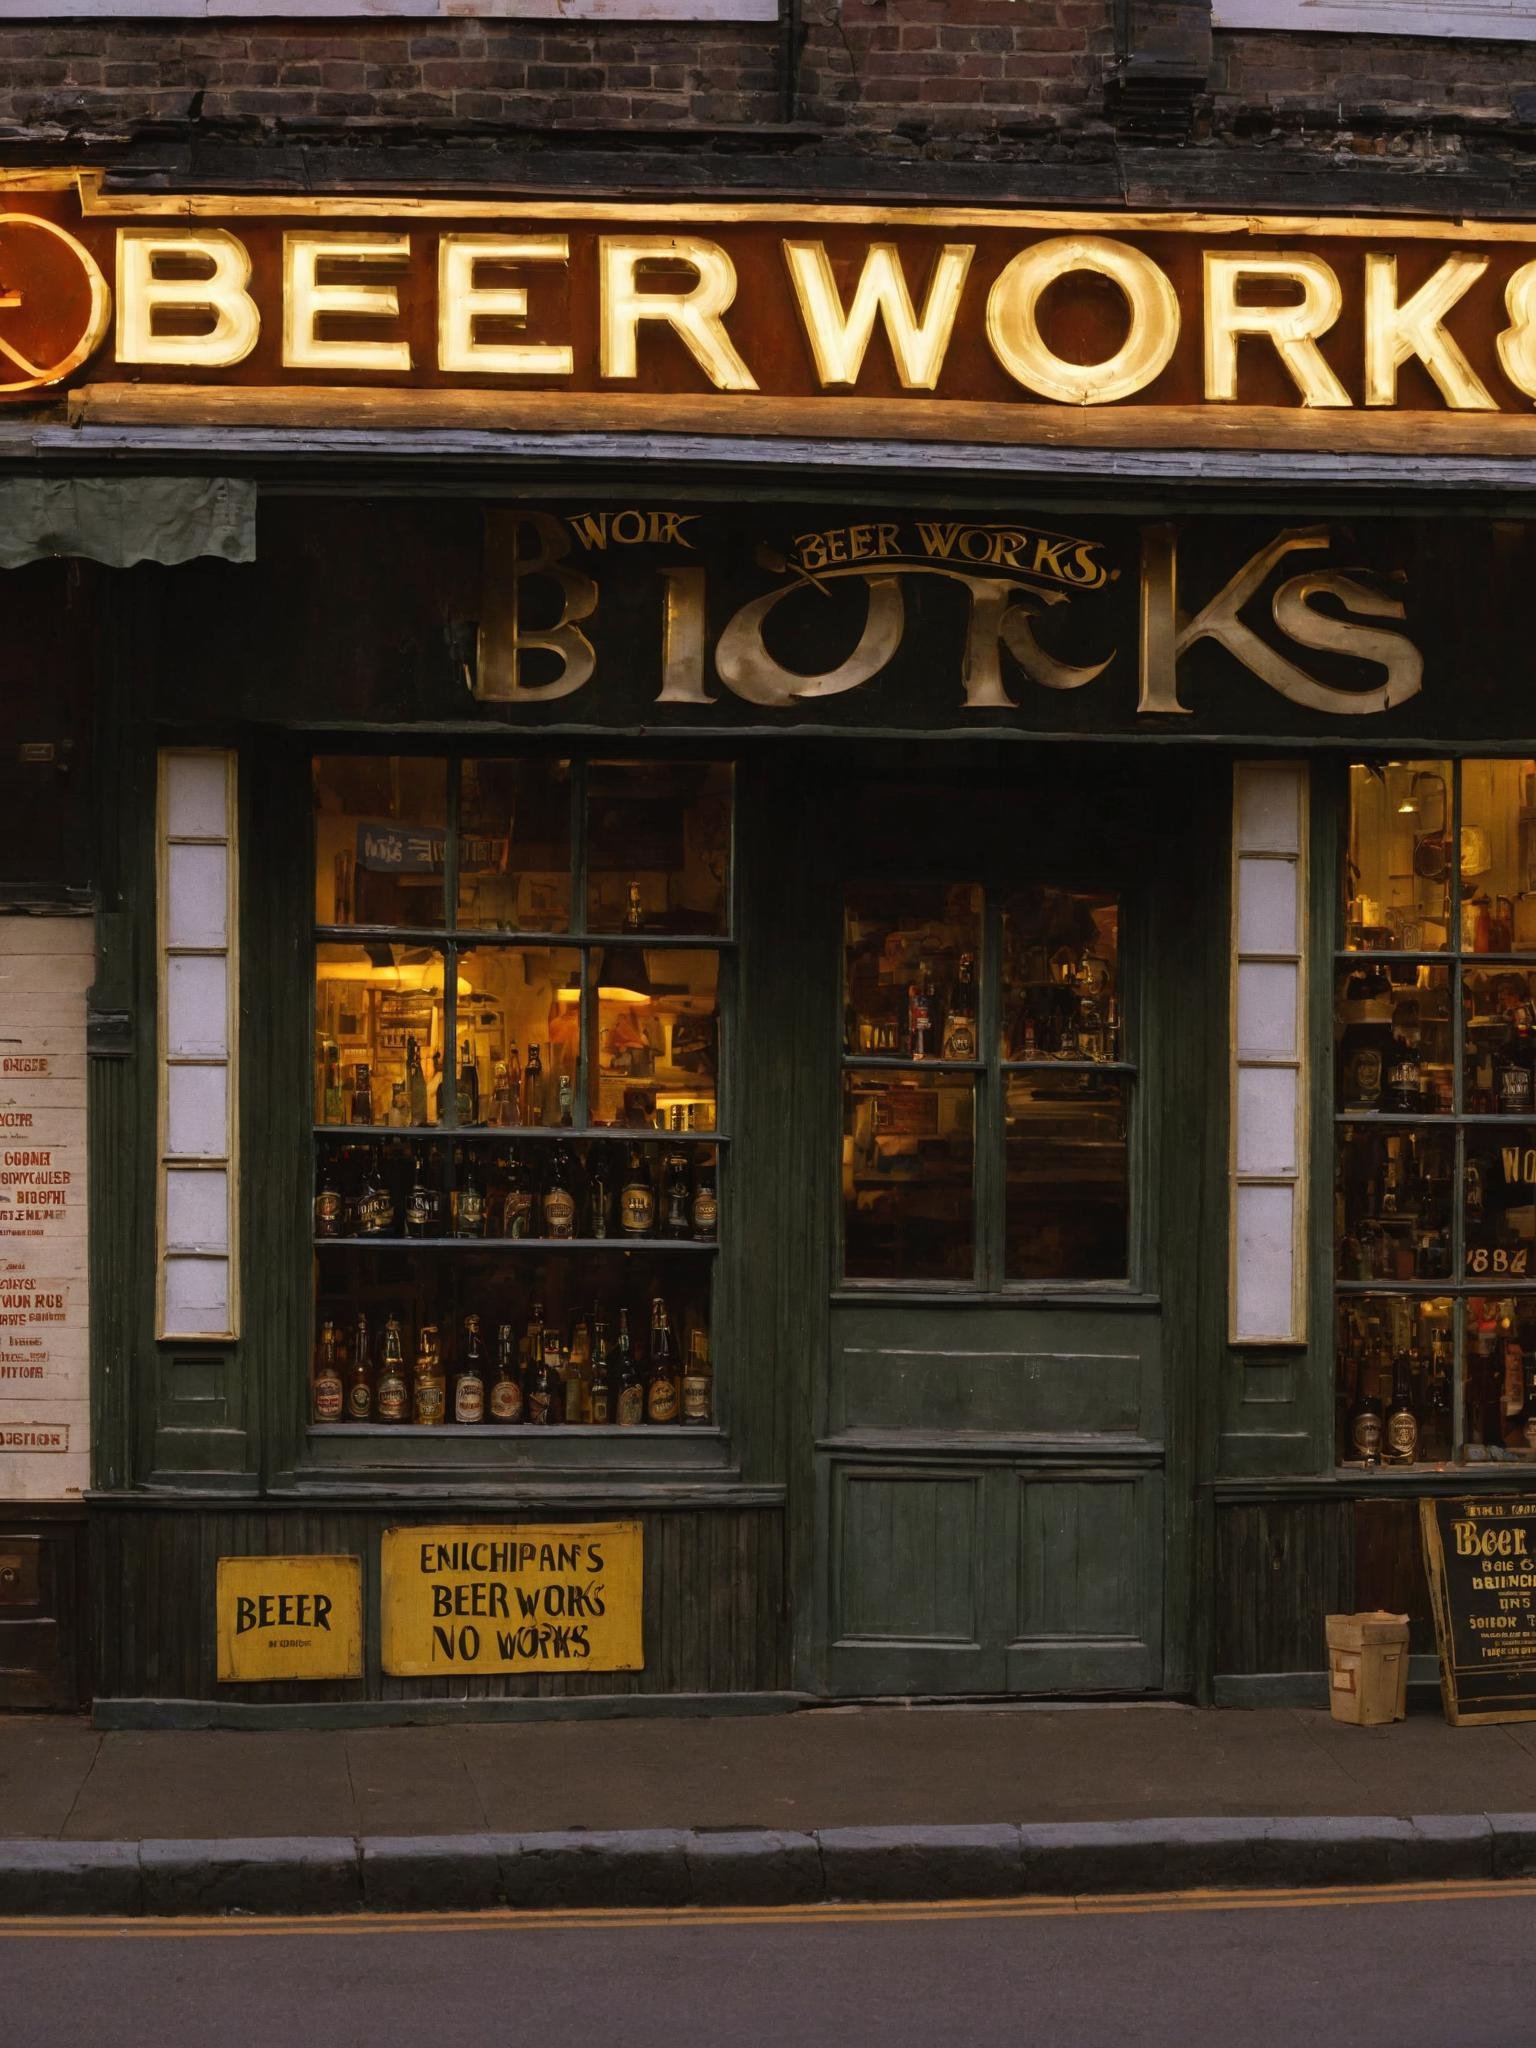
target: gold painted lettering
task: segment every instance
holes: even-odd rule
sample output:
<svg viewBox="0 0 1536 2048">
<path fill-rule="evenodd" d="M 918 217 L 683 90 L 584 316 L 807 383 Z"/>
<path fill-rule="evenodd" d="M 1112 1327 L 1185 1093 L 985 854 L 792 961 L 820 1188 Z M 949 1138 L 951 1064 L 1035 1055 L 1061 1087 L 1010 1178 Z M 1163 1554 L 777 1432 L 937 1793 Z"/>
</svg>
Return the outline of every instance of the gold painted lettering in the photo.
<svg viewBox="0 0 1536 2048">
<path fill-rule="evenodd" d="M 985 329 L 995 356 L 1016 382 L 1046 398 L 1073 404 L 1103 404 L 1123 399 L 1145 388 L 1168 366 L 1177 342 L 1180 323 L 1179 303 L 1169 278 L 1149 256 L 1125 243 L 1103 237 L 1086 235 L 1041 241 L 1020 252 L 1001 272 L 988 298 Z M 1128 304 L 1129 326 L 1125 341 L 1113 355 L 1096 364 L 1079 364 L 1058 356 L 1041 338 L 1037 318 L 1039 299 L 1050 284 L 1076 270 L 1102 276 L 1117 285 Z"/>
<path fill-rule="evenodd" d="M 945 244 L 932 264 L 921 315 L 917 315 L 896 245 L 882 242 L 870 244 L 849 306 L 845 311 L 825 245 L 819 241 L 785 240 L 782 247 L 821 386 L 852 386 L 857 383 L 877 320 L 882 321 L 900 382 L 906 390 L 932 390 L 937 386 L 976 246 L 969 244 Z"/>
<path fill-rule="evenodd" d="M 1213 401 L 1230 402 L 1237 398 L 1237 342 L 1244 335 L 1270 340 L 1308 408 L 1349 408 L 1353 402 L 1317 346 L 1317 339 L 1337 322 L 1343 305 L 1341 285 L 1331 266 L 1318 257 L 1303 252 L 1226 254 L 1205 254 L 1205 396 Z M 1300 287 L 1300 300 L 1286 306 L 1242 304 L 1241 287 L 1248 281 L 1285 282 Z"/>
<path fill-rule="evenodd" d="M 674 329 L 716 388 L 734 391 L 756 391 L 758 384 L 726 332 L 722 317 L 735 299 L 737 280 L 734 264 L 720 244 L 696 236 L 654 236 L 630 238 L 600 237 L 600 374 L 607 379 L 632 379 L 638 375 L 637 334 L 641 321 L 660 322 Z M 691 268 L 694 281 L 682 290 L 640 289 L 641 270 L 659 265 Z"/>
<path fill-rule="evenodd" d="M 344 233 L 292 233 L 284 236 L 283 366 L 319 370 L 407 371 L 413 366 L 409 341 L 326 337 L 316 332 L 321 319 L 334 315 L 390 320 L 399 317 L 399 297 L 396 283 L 319 281 L 321 262 L 398 265 L 410 259 L 410 237 L 385 233 L 350 232 Z"/>
<path fill-rule="evenodd" d="M 805 588 L 800 582 L 786 585 L 744 605 L 729 622 L 716 647 L 716 667 L 721 680 L 738 696 L 751 703 L 778 708 L 791 707 L 804 700 L 823 698 L 859 687 L 887 665 L 900 645 L 904 623 L 904 605 L 898 576 L 862 573 L 869 599 L 864 629 L 853 652 L 835 669 L 812 677 L 783 667 L 767 651 L 762 630 L 769 613 L 785 598 Z"/>
<path fill-rule="evenodd" d="M 260 313 L 248 290 L 252 265 L 246 246 L 232 234 L 218 228 L 183 234 L 173 230 L 124 228 L 118 233 L 116 270 L 117 324 L 116 352 L 119 362 L 210 369 L 233 367 L 252 352 L 260 336 Z M 155 316 L 163 310 L 196 315 L 209 323 L 201 333 L 157 333 Z M 201 277 L 165 276 L 163 265 L 207 267 Z"/>
<path fill-rule="evenodd" d="M 1390 406 L 1397 402 L 1397 369 L 1412 356 L 1418 358 L 1452 409 L 1497 411 L 1498 405 L 1442 322 L 1450 310 L 1487 270 L 1488 260 L 1454 252 L 1406 302 L 1398 304 L 1397 257 L 1391 253 L 1367 252 L 1365 259 L 1365 398 L 1367 406 Z"/>
<path fill-rule="evenodd" d="M 485 523 L 485 565 L 479 633 L 476 695 L 484 701 L 549 701 L 570 695 L 588 681 L 595 666 L 595 651 L 578 623 L 595 613 L 599 592 L 594 578 L 562 565 L 572 545 L 567 528 L 548 512 L 521 510 L 487 512 Z M 533 630 L 523 624 L 521 612 L 522 585 L 531 577 L 549 578 L 564 596 L 560 616 L 554 624 Z M 548 682 L 528 683 L 522 680 L 523 656 L 530 650 L 540 650 L 557 658 L 560 672 Z M 522 553 L 523 528 L 531 528 L 539 544 L 530 556 Z"/>
<path fill-rule="evenodd" d="M 528 315 L 528 289 L 522 285 L 487 286 L 477 282 L 480 267 L 533 263 L 567 265 L 569 258 L 568 237 L 559 234 L 514 236 L 444 235 L 439 243 L 438 356 L 440 369 L 451 374 L 571 376 L 575 357 L 569 344 L 480 340 L 478 322 L 498 318 L 525 325 Z"/>
<path fill-rule="evenodd" d="M 702 704 L 713 702 L 705 686 L 706 571 L 700 566 L 663 569 L 663 679 L 657 702 Z"/>
</svg>

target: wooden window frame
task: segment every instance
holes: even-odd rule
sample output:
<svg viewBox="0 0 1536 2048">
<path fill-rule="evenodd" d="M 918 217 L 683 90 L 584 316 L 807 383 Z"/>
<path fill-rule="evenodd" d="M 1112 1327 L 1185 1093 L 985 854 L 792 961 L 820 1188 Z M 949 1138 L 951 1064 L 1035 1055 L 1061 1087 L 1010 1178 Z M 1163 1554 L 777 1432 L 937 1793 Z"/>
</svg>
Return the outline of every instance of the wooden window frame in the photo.
<svg viewBox="0 0 1536 2048">
<path fill-rule="evenodd" d="M 1462 5 L 1454 0 L 1364 0 L 1216 0 L 1211 23 L 1215 31 L 1317 33 L 1354 36 L 1383 35 L 1439 39 L 1536 41 L 1536 9 L 1529 5 L 1496 6 L 1481 0 Z"/>
</svg>

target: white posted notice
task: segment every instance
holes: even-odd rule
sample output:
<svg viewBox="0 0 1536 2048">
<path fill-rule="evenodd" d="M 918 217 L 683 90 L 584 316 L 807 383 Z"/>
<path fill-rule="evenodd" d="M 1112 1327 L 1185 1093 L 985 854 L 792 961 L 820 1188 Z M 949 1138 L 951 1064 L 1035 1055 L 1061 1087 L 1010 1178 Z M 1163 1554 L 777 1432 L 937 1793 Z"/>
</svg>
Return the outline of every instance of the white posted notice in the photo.
<svg viewBox="0 0 1536 2048">
<path fill-rule="evenodd" d="M 88 917 L 0 916 L 0 1501 L 54 1498 L 77 1494 L 89 1483 L 89 1434 L 86 1152 L 86 995 L 94 977 L 94 922 Z"/>
</svg>

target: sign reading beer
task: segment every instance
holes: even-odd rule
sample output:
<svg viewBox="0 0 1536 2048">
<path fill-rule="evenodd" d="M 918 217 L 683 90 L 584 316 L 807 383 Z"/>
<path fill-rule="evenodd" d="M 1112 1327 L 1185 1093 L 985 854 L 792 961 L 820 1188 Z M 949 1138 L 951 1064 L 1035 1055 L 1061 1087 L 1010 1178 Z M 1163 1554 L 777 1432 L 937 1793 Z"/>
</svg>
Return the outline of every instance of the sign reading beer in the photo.
<svg viewBox="0 0 1536 2048">
<path fill-rule="evenodd" d="M 486 1524 L 388 1529 L 381 1538 L 382 1658 L 384 1671 L 397 1677 L 532 1671 L 614 1671 L 643 1669 L 641 1525 L 634 1521 L 589 1525 Z"/>
<path fill-rule="evenodd" d="M 362 1676 L 361 1560 L 354 1556 L 305 1556 L 220 1557 L 217 1567 L 216 1592 L 217 1677 L 221 1683 L 293 1679 L 353 1678 Z"/>
<path fill-rule="evenodd" d="M 157 384 L 213 386 L 248 395 L 227 417 L 254 417 L 250 393 L 316 394 L 310 416 L 346 417 L 349 386 L 484 397 L 455 415 L 463 425 L 495 419 L 495 394 L 513 395 L 520 424 L 572 427 L 639 417 L 669 398 L 678 425 L 750 432 L 925 430 L 1003 440 L 1040 432 L 1048 414 L 1078 433 L 1085 409 L 1500 416 L 1512 427 L 1536 395 L 1536 226 L 1526 224 L 754 202 L 668 203 L 121 193 L 106 189 L 98 173 L 0 172 L 0 394 L 24 400 L 62 385 L 135 386 L 117 402 L 145 406 Z"/>
<path fill-rule="evenodd" d="M 1536 1500 L 1513 1495 L 1480 1498 L 1421 1500 L 1420 1520 L 1439 1651 L 1442 1696 L 1447 1719 L 1453 1723 L 1536 1719 Z"/>
</svg>

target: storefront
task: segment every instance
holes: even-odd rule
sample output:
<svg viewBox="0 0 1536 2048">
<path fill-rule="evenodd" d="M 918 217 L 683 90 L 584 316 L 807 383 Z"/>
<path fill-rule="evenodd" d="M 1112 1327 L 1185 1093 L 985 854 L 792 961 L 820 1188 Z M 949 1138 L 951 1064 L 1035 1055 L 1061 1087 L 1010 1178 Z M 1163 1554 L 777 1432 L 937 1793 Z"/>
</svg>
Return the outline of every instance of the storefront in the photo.
<svg viewBox="0 0 1536 2048">
<path fill-rule="evenodd" d="M 673 209 L 619 232 L 611 209 L 465 202 L 301 232 L 303 202 L 206 199 L 190 228 L 156 200 L 20 198 L 71 242 L 83 353 L 56 377 L 75 422 L 66 555 L 15 567 L 23 707 L 44 719 L 61 646 L 89 709 L 86 868 L 5 921 L 6 958 L 63 957 L 88 889 L 95 968 L 18 999 L 3 1247 L 14 1315 L 0 1529 L 30 1543 L 50 1515 L 89 1549 L 89 1691 L 103 1720 L 515 1710 L 525 1701 L 1111 1692 L 1235 1701 L 1310 1695 L 1326 1609 L 1382 1601 L 1423 1613 L 1410 1505 L 1424 1491 L 1525 1486 L 1536 1457 L 1536 768 L 1521 718 L 1534 535 L 1517 501 L 1444 485 L 1525 446 L 1525 230 L 1449 246 L 1436 224 L 1239 222 L 822 208 Z M 110 445 L 135 468 L 149 561 L 90 544 Z M 35 1118 L 72 1111 L 76 1027 L 89 1162 Z M 89 1280 L 90 1393 L 49 1328 L 79 1326 Z M 37 1481 L 56 1430 L 77 1487 Z"/>
</svg>

